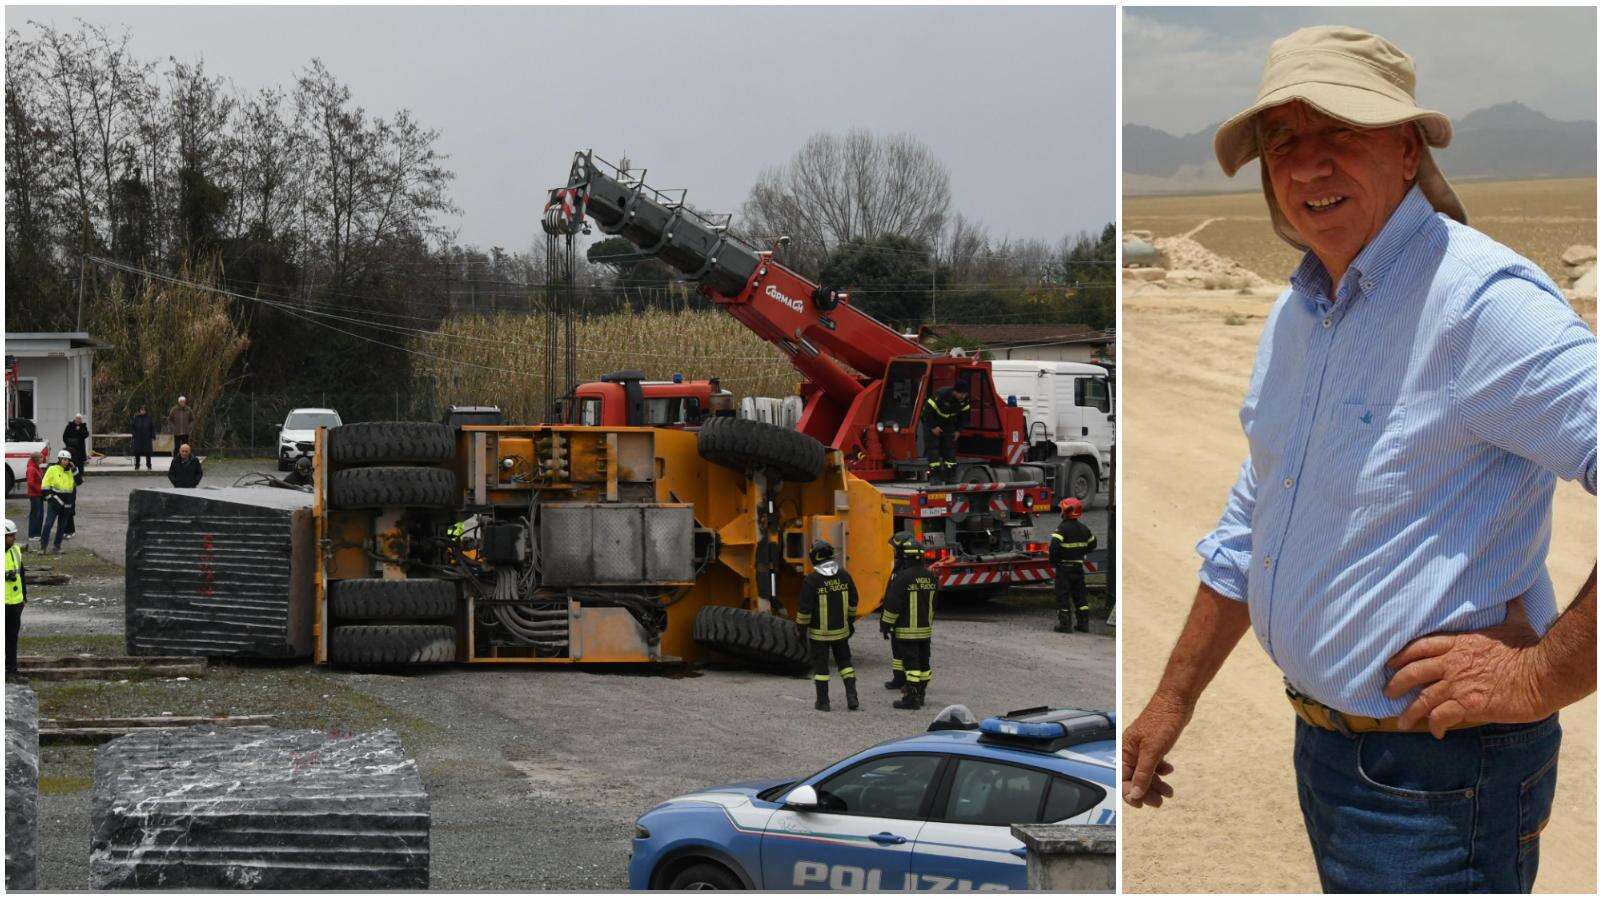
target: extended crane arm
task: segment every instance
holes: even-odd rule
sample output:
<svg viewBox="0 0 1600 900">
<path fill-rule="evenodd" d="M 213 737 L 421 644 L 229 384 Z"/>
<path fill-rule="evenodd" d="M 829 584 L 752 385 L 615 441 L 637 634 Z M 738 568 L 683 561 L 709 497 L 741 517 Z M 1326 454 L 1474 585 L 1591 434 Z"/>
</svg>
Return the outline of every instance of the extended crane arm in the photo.
<svg viewBox="0 0 1600 900">
<path fill-rule="evenodd" d="M 880 378 L 895 358 L 930 355 L 925 348 L 851 305 L 848 295 L 824 289 L 772 259 L 770 252 L 761 251 L 728 234 L 726 224 L 691 210 L 680 194 L 674 197 L 646 186 L 641 175 L 637 179 L 587 152 L 577 153 L 567 185 L 552 192 L 550 208 L 567 218 L 569 227 L 591 219 L 604 233 L 623 237 L 647 254 L 698 282 L 703 293 L 766 340 L 784 350 L 798 370 L 840 407 L 848 407 L 870 382 Z"/>
</svg>

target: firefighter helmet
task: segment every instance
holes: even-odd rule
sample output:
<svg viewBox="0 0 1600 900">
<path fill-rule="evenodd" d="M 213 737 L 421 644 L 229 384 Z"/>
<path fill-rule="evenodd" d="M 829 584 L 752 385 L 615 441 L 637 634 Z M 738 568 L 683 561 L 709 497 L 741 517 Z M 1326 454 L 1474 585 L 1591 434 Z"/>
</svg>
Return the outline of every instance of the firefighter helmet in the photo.
<svg viewBox="0 0 1600 900">
<path fill-rule="evenodd" d="M 1081 501 L 1074 497 L 1069 497 L 1062 500 L 1059 505 L 1059 510 L 1062 516 L 1068 519 L 1080 519 L 1083 513 L 1083 509 Z"/>
<path fill-rule="evenodd" d="M 891 540 L 891 546 L 895 548 L 896 555 L 907 557 L 921 557 L 921 549 L 910 532 L 902 531 L 894 534 Z"/>
<path fill-rule="evenodd" d="M 824 540 L 819 539 L 813 543 L 809 553 L 809 559 L 814 565 L 825 561 L 834 559 L 835 555 L 835 549 L 831 544 Z"/>
</svg>

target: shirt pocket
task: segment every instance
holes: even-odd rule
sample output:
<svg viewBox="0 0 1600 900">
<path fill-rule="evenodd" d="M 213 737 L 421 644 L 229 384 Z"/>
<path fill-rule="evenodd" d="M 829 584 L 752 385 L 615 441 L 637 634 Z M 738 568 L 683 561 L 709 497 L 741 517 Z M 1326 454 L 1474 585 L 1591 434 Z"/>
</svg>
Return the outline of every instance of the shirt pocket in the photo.
<svg viewBox="0 0 1600 900">
<path fill-rule="evenodd" d="M 1405 406 L 1400 402 L 1351 400 L 1337 403 L 1326 431 L 1322 459 L 1311 462 L 1324 467 L 1329 500 L 1335 505 L 1347 508 L 1359 508 L 1389 505 L 1403 498 L 1404 480 L 1400 465 L 1402 435 L 1405 423 Z"/>
</svg>

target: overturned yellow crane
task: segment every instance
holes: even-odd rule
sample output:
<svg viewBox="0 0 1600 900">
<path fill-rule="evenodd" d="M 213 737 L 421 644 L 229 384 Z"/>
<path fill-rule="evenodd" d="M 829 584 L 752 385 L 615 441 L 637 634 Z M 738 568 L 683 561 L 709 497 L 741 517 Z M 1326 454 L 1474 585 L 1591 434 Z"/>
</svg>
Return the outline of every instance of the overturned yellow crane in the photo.
<svg viewBox="0 0 1600 900">
<path fill-rule="evenodd" d="M 805 641 L 792 619 L 799 583 L 808 569 L 807 550 L 816 539 L 834 543 L 861 590 L 860 616 L 875 610 L 891 571 L 892 512 L 881 492 L 847 472 L 841 456 L 803 434 L 752 421 L 723 416 L 706 422 L 697 432 L 649 428 L 489 424 L 359 423 L 317 432 L 312 510 L 317 548 L 312 633 L 316 661 L 361 666 L 458 662 L 496 664 L 695 662 L 718 652 L 766 666 L 797 670 L 807 665 Z"/>
</svg>

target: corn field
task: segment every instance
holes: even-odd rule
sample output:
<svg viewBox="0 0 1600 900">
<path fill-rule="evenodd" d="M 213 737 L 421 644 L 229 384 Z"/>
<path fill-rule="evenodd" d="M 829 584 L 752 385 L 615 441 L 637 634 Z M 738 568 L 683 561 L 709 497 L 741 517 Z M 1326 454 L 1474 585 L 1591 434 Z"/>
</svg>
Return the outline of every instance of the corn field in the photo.
<svg viewBox="0 0 1600 900">
<path fill-rule="evenodd" d="M 676 311 L 652 310 L 634 314 L 623 313 L 586 317 L 576 324 L 577 373 L 580 383 L 597 380 L 604 373 L 630 369 L 642 370 L 651 379 L 665 380 L 680 372 L 687 379 L 720 378 L 722 387 L 738 396 L 783 396 L 795 393 L 799 378 L 785 356 L 733 318 L 717 310 Z M 435 332 L 412 341 L 413 369 L 419 384 L 433 383 L 436 405 L 494 405 L 500 407 L 508 421 L 538 422 L 544 415 L 544 319 L 518 314 L 455 316 L 442 322 Z"/>
</svg>

